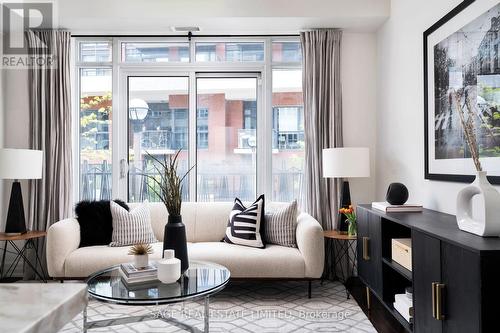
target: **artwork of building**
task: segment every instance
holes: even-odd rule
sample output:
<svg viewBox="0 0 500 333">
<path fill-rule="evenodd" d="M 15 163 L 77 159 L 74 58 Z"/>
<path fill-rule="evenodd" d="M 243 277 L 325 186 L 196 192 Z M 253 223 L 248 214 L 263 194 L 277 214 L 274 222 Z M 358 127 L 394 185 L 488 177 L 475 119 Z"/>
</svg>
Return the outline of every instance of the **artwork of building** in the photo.
<svg viewBox="0 0 500 333">
<path fill-rule="evenodd" d="M 434 62 L 435 84 L 435 159 L 447 159 L 471 157 L 465 141 L 458 111 L 461 108 L 467 118 L 469 110 L 474 117 L 478 143 L 481 157 L 500 157 L 500 59 L 499 55 L 500 41 L 500 5 L 497 5 L 458 31 L 454 33 L 436 45 L 434 50 L 436 55 Z M 460 106 L 458 106 L 454 97 L 455 92 L 460 96 Z M 465 50 L 475 49 L 474 53 L 465 53 Z"/>
</svg>

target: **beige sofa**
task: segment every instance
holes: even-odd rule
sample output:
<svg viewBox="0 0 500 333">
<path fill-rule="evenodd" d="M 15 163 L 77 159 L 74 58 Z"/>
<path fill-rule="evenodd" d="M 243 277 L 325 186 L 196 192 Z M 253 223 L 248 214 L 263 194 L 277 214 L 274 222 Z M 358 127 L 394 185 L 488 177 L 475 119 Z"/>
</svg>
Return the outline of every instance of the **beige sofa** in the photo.
<svg viewBox="0 0 500 333">
<path fill-rule="evenodd" d="M 297 220 L 297 248 L 292 248 L 269 244 L 263 249 L 234 245 L 220 242 L 225 233 L 229 213 L 234 203 L 229 202 L 202 203 L 184 202 L 181 213 L 186 227 L 189 259 L 211 261 L 227 266 L 233 278 L 282 278 L 313 279 L 320 278 L 323 271 L 324 259 L 324 241 L 321 225 L 307 213 L 301 213 Z M 127 253 L 129 247 L 92 246 L 79 248 L 80 238 L 79 224 L 75 218 L 58 221 L 49 228 L 47 238 L 47 259 L 49 276 L 59 279 L 86 277 L 97 271 L 113 265 L 131 261 Z M 168 214 L 163 204 L 157 203 L 149 203 L 153 230 L 159 242 L 154 244 L 153 260 L 161 258 L 164 227 Z M 266 203 L 266 211 L 272 211 L 286 204 L 280 203 Z"/>
</svg>

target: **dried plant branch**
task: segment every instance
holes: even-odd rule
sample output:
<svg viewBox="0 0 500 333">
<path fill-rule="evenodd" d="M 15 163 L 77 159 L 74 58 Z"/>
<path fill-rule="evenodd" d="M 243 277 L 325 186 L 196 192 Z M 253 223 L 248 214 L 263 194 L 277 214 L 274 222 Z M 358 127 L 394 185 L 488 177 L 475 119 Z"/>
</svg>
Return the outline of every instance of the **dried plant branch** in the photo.
<svg viewBox="0 0 500 333">
<path fill-rule="evenodd" d="M 154 252 L 153 247 L 149 244 L 135 244 L 129 249 L 128 254 L 129 255 L 142 255 L 151 254 Z"/>
<path fill-rule="evenodd" d="M 476 134 L 474 122 L 474 116 L 472 108 L 469 101 L 467 97 L 465 97 L 465 105 L 467 109 L 467 119 L 465 119 L 464 112 L 465 106 L 463 109 L 461 106 L 461 95 L 455 91 L 451 92 L 455 101 L 455 108 L 460 118 L 461 125 L 465 135 L 465 139 L 469 148 L 475 167 L 477 171 L 482 171 L 482 167 L 479 158 L 479 151 L 476 138 Z"/>
<path fill-rule="evenodd" d="M 178 163 L 179 163 L 178 159 L 181 149 L 179 149 L 173 156 L 165 157 L 163 161 L 148 152 L 145 153 L 153 160 L 153 167 L 160 177 L 159 181 L 155 176 L 143 174 L 148 178 L 152 179 L 155 184 L 159 186 L 160 190 L 159 193 L 153 185 L 147 184 L 150 189 L 157 195 L 167 208 L 169 215 L 176 216 L 180 215 L 182 200 L 182 184 L 188 174 L 192 171 L 195 166 L 194 164 L 181 178 L 177 173 Z"/>
</svg>

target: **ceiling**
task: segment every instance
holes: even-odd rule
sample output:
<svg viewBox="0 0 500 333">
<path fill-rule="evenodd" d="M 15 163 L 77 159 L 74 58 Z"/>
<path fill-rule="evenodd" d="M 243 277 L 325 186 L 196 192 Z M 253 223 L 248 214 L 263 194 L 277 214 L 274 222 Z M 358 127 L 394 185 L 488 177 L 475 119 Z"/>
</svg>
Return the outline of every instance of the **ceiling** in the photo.
<svg viewBox="0 0 500 333">
<path fill-rule="evenodd" d="M 342 28 L 347 31 L 366 32 L 377 30 L 390 15 L 390 0 L 141 0 L 54 0 L 56 26 L 69 29 L 75 34 L 176 34 L 169 29 L 173 26 L 199 26 L 202 34 L 293 34 L 308 28 Z"/>
</svg>

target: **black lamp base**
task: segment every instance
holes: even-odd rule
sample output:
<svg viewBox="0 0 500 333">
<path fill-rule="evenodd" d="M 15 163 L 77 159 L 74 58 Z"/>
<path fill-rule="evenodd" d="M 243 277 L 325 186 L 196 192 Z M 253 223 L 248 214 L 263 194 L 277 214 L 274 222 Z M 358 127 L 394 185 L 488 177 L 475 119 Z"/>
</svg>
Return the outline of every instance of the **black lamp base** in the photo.
<svg viewBox="0 0 500 333">
<path fill-rule="evenodd" d="M 5 233 L 8 235 L 18 235 L 23 234 L 27 232 L 23 202 L 21 187 L 21 183 L 17 180 L 13 182 L 12 187 L 6 224 Z"/>
<path fill-rule="evenodd" d="M 340 199 L 339 209 L 342 208 L 348 208 L 351 203 L 350 193 L 349 182 L 347 181 L 343 181 L 342 187 L 342 191 Z M 344 214 L 339 213 L 338 224 L 338 228 L 340 232 L 344 232 L 347 233 L 348 229 L 348 225 L 347 218 Z"/>
</svg>

